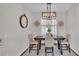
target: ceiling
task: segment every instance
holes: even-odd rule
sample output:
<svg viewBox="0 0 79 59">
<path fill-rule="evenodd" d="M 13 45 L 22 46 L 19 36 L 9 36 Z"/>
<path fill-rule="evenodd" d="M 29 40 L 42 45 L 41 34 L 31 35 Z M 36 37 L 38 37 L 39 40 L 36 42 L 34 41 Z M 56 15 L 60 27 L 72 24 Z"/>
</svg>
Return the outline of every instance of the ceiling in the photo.
<svg viewBox="0 0 79 59">
<path fill-rule="evenodd" d="M 32 12 L 40 12 L 47 11 L 47 4 L 45 3 L 26 3 L 22 5 L 26 8 L 27 8 Z M 51 11 L 54 11 L 58 13 L 61 12 L 65 12 L 71 7 L 75 4 L 71 3 L 52 3 L 51 6 Z"/>
</svg>

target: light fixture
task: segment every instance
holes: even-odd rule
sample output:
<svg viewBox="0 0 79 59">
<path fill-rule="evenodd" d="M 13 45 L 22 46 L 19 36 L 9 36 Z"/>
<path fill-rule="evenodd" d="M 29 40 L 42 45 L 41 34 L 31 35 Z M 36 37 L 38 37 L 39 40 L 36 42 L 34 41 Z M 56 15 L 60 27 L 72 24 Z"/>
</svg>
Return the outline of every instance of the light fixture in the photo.
<svg viewBox="0 0 79 59">
<path fill-rule="evenodd" d="M 51 12 L 51 3 L 47 3 L 47 12 L 42 12 L 42 19 L 52 20 L 52 18 L 56 18 L 56 12 Z"/>
</svg>

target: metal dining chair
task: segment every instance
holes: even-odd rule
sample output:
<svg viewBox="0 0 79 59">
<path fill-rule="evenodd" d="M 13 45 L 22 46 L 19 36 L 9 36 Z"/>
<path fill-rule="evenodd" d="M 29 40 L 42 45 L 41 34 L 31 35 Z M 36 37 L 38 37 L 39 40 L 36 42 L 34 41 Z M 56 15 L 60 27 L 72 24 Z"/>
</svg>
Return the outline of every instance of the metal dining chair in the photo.
<svg viewBox="0 0 79 59">
<path fill-rule="evenodd" d="M 34 40 L 34 36 L 35 37 L 33 33 L 29 33 L 31 34 L 28 34 L 29 44 L 29 53 L 30 53 L 32 49 L 36 48 L 37 52 L 37 56 L 38 54 L 38 42 Z"/>
<path fill-rule="evenodd" d="M 52 53 L 53 56 L 54 54 L 54 41 L 53 36 L 52 38 L 50 34 L 47 34 L 45 38 L 45 54 L 47 57 L 47 53 Z M 47 50 L 51 49 L 50 50 L 50 51 Z"/>
</svg>

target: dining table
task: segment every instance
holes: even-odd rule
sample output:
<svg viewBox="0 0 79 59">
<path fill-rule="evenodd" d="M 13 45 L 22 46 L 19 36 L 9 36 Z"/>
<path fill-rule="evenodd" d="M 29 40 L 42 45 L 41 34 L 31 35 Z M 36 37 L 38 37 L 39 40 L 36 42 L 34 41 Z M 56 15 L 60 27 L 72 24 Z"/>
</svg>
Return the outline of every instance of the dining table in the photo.
<svg viewBox="0 0 79 59">
<path fill-rule="evenodd" d="M 57 36 L 53 38 L 55 39 L 53 40 L 57 40 L 58 48 L 60 51 L 61 55 L 63 55 L 62 46 L 61 42 L 63 42 L 61 41 L 65 39 L 65 37 L 61 36 Z M 34 38 L 37 42 L 38 40 L 38 51 L 37 51 L 39 55 L 39 51 L 41 48 L 41 41 L 46 39 L 44 38 L 46 37 L 41 36 L 37 36 Z"/>
</svg>

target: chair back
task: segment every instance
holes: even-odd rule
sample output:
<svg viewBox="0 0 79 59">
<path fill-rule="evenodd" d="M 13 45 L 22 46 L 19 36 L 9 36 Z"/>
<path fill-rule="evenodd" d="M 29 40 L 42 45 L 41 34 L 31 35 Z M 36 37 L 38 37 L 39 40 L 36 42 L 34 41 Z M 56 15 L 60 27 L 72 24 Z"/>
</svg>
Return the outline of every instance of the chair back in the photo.
<svg viewBox="0 0 79 59">
<path fill-rule="evenodd" d="M 71 35 L 67 33 L 64 35 L 62 36 L 66 38 L 64 41 L 69 42 L 70 37 Z"/>
<path fill-rule="evenodd" d="M 51 36 L 52 37 L 54 36 L 50 33 L 46 33 L 46 35 L 50 37 Z"/>
<path fill-rule="evenodd" d="M 29 43 L 30 42 L 36 41 L 34 39 L 34 34 L 30 33 L 31 34 L 28 34 Z"/>
<path fill-rule="evenodd" d="M 49 34 L 47 34 L 45 38 L 45 46 L 48 47 L 53 47 L 54 45 L 54 38 Z"/>
<path fill-rule="evenodd" d="M 70 36 L 70 34 L 66 34 L 66 41 L 68 41 L 69 42 L 71 34 Z"/>
</svg>

